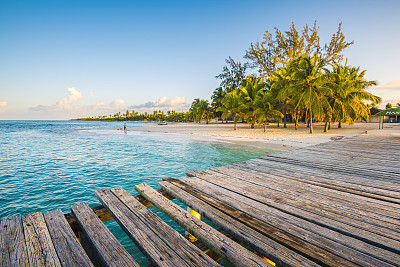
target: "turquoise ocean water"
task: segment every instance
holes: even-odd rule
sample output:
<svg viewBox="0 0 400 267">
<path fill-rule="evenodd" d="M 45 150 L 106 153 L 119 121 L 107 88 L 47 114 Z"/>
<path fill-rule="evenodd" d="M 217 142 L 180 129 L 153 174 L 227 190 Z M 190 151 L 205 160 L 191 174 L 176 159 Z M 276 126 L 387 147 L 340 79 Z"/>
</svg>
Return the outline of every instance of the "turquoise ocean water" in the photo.
<svg viewBox="0 0 400 267">
<path fill-rule="evenodd" d="M 75 203 L 85 201 L 92 207 L 100 204 L 92 192 L 97 189 L 122 187 L 133 195 L 137 194 L 133 186 L 144 182 L 155 188 L 157 183 L 165 176 L 180 177 L 193 170 L 201 170 L 258 157 L 269 153 L 264 150 L 209 141 L 199 141 L 187 136 L 173 135 L 148 134 L 130 131 L 126 132 L 108 129 L 123 127 L 123 122 L 46 121 L 45 121 L 0 121 L 0 216 L 6 217 L 18 214 L 24 215 L 37 211 L 44 212 L 59 208 L 65 213 L 70 212 L 69 207 Z M 120 241 L 141 265 L 149 264 L 146 259 L 117 225 L 114 221 L 105 223 Z M 133 127 L 156 124 L 149 123 L 128 122 L 127 127 Z M 170 222 L 177 230 L 182 231 L 179 227 Z"/>
</svg>

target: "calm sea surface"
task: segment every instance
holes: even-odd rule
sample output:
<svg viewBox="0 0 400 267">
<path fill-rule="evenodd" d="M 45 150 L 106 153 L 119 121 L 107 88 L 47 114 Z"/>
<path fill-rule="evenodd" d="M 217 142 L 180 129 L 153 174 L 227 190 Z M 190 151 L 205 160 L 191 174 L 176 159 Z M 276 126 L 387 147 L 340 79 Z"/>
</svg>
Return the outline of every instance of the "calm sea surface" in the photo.
<svg viewBox="0 0 400 267">
<path fill-rule="evenodd" d="M 154 135 L 137 132 L 126 132 L 106 129 L 123 127 L 123 122 L 40 121 L 0 121 L 0 216 L 6 217 L 18 214 L 24 215 L 37 211 L 44 212 L 59 208 L 65 213 L 70 212 L 69 207 L 75 203 L 85 201 L 92 207 L 100 204 L 93 194 L 94 189 L 121 187 L 136 196 L 134 185 L 145 182 L 157 189 L 156 185 L 164 176 L 179 177 L 192 170 L 201 170 L 258 157 L 268 153 L 264 150 L 207 141 L 197 141 L 186 136 Z M 149 264 L 146 259 L 114 221 L 105 223 L 120 241 L 141 265 Z M 128 122 L 127 127 L 133 127 L 156 124 Z M 179 227 L 170 222 L 177 230 L 182 231 Z"/>
</svg>

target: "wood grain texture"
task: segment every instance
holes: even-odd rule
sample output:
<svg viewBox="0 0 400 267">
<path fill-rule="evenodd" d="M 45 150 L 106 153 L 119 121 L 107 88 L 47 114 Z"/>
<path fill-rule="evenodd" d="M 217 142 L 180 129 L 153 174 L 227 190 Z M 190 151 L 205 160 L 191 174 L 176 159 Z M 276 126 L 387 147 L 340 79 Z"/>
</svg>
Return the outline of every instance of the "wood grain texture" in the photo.
<svg viewBox="0 0 400 267">
<path fill-rule="evenodd" d="M 143 196 L 150 201 L 159 209 L 178 224 L 204 243 L 208 245 L 211 249 L 237 266 L 273 266 L 235 242 L 225 236 L 213 228 L 188 213 L 174 203 L 168 200 L 146 184 L 135 185 L 135 189 Z"/>
<path fill-rule="evenodd" d="M 114 195 L 142 221 L 155 233 L 176 253 L 190 265 L 207 266 L 220 266 L 216 262 L 207 256 L 206 254 L 168 225 L 159 217 L 144 206 L 126 191 L 120 188 L 111 190 Z"/>
<path fill-rule="evenodd" d="M 60 262 L 55 249 L 48 230 L 43 216 L 41 212 L 34 212 L 36 213 L 26 215 L 23 219 L 24 234 L 30 266 L 61 266 Z"/>
<path fill-rule="evenodd" d="M 205 173 L 198 172 L 196 177 L 227 189 L 235 191 L 248 197 L 296 216 L 304 219 L 352 236 L 368 241 L 372 243 L 389 245 L 390 243 L 395 248 L 400 246 L 400 232 L 400 225 L 396 223 L 380 222 L 379 217 L 373 218 L 369 218 L 370 212 L 365 212 L 361 213 L 362 216 L 354 217 L 347 215 L 341 215 L 341 210 L 348 207 L 341 201 L 327 201 L 323 196 L 314 198 L 312 197 L 315 193 L 310 196 L 309 192 L 313 192 L 311 187 L 300 188 L 303 190 L 291 190 L 295 192 L 298 191 L 298 194 L 291 194 L 268 189 L 270 183 L 268 181 L 263 181 L 252 179 L 244 180 L 233 177 L 229 177 Z"/>
<path fill-rule="evenodd" d="M 112 216 L 103 205 L 99 205 L 91 208 L 93 211 L 103 223 L 114 219 Z M 75 233 L 81 230 L 78 223 L 77 223 L 75 218 L 72 213 L 66 213 L 65 216 L 69 224 Z M 137 195 L 133 197 L 136 199 L 142 204 L 146 207 L 151 207 L 153 206 L 151 202 L 147 201 L 145 198 L 140 195 Z M 172 197 L 166 193 L 160 191 L 160 193 L 164 196 L 169 199 L 173 199 L 173 197 Z"/>
<path fill-rule="evenodd" d="M 190 266 L 191 264 L 202 265 L 209 265 L 216 264 L 211 259 L 204 261 L 208 257 L 196 248 L 196 250 L 183 250 L 181 247 L 187 245 L 187 241 L 183 244 L 178 242 L 183 240 L 179 239 L 179 234 L 174 230 L 163 222 L 158 216 L 151 212 L 134 198 L 129 199 L 129 194 L 125 191 L 117 190 L 120 197 L 124 200 L 133 201 L 137 206 L 138 211 L 133 212 L 118 198 L 109 189 L 95 190 L 95 194 L 100 201 L 110 212 L 121 227 L 155 266 Z M 136 215 L 140 210 L 149 212 L 143 218 Z M 199 251 L 202 257 L 196 258 Z M 163 235 L 167 235 L 165 241 Z M 173 236 L 176 238 L 167 238 Z M 157 228 L 153 226 L 157 224 Z M 178 234 L 177 237 L 174 233 Z"/>
<path fill-rule="evenodd" d="M 3 218 L 0 225 L 0 262 L 1 266 L 17 266 L 15 267 L 24 266 L 29 266 L 29 264 L 22 226 L 22 219 L 20 215 L 16 215 L 10 218 Z"/>
<path fill-rule="evenodd" d="M 97 252 L 103 264 L 107 266 L 139 266 L 120 243 L 116 238 L 100 220 L 92 210 L 86 203 L 82 202 L 83 203 L 78 203 L 71 206 L 71 210 L 82 230 L 86 235 Z"/>
<path fill-rule="evenodd" d="M 58 209 L 44 213 L 44 218 L 51 238 L 59 259 L 62 266 L 93 266 L 87 255 L 68 224 L 61 210 Z"/>
<path fill-rule="evenodd" d="M 236 220 L 254 229 L 275 241 L 306 257 L 319 264 L 325 266 L 332 266 L 336 264 L 342 266 L 356 266 L 355 264 L 336 255 L 319 247 L 309 243 L 300 237 L 283 231 L 278 228 L 266 223 L 261 220 L 233 207 L 227 203 L 221 201 L 207 192 L 203 192 L 191 186 L 176 179 L 170 178 L 163 178 L 167 181 L 189 193 L 213 207 L 227 214 L 228 214 Z"/>
<path fill-rule="evenodd" d="M 260 254 L 275 262 L 279 266 L 319 266 L 319 265 L 278 243 L 272 240 L 226 214 L 200 200 L 194 196 L 178 187 L 166 181 L 157 183 L 159 184 L 157 185 L 180 201 L 196 211 L 235 238 L 243 242 L 247 245 L 255 250 Z"/>
<path fill-rule="evenodd" d="M 233 207 L 273 226 L 285 232 L 298 237 L 309 243 L 322 248 L 325 250 L 357 264 L 362 264 L 366 266 L 384 266 L 388 264 L 374 257 L 369 256 L 354 249 L 350 248 L 338 241 L 341 240 L 350 240 L 350 238 L 326 228 L 320 226 L 297 218 L 296 217 L 236 193 L 195 178 L 179 178 L 179 180 L 201 191 L 209 194 Z M 336 238 L 332 241 L 328 236 Z"/>
</svg>

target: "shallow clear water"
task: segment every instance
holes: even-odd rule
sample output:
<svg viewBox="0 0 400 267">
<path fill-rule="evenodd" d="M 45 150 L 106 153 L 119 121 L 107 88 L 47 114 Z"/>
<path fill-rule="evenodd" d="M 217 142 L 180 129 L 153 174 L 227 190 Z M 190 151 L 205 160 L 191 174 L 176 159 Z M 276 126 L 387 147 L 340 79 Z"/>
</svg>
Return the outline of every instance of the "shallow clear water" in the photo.
<svg viewBox="0 0 400 267">
<path fill-rule="evenodd" d="M 0 121 L 0 216 L 7 217 L 19 213 L 23 215 L 37 211 L 44 212 L 59 208 L 65 213 L 70 212 L 69 207 L 75 203 L 85 201 L 91 206 L 101 205 L 92 192 L 96 189 L 121 187 L 136 196 L 134 185 L 145 182 L 157 189 L 156 185 L 164 176 L 179 177 L 192 170 L 202 170 L 265 155 L 268 151 L 245 147 L 214 142 L 194 140 L 186 136 L 173 135 L 147 134 L 136 132 L 126 132 L 107 129 L 124 127 L 122 122 L 43 121 Z M 148 264 L 144 258 L 122 231 L 120 231 L 115 222 L 111 221 L 106 224 L 118 237 L 130 253 L 134 254 L 135 259 L 140 258 L 139 263 Z M 134 127 L 155 124 L 128 122 L 127 127 Z"/>
</svg>

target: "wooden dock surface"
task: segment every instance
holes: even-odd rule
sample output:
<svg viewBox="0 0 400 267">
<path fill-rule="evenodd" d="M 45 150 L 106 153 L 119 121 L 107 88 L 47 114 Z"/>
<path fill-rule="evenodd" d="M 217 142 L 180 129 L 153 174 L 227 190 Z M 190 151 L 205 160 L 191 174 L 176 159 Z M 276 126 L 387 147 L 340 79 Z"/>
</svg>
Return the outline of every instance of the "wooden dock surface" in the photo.
<svg viewBox="0 0 400 267">
<path fill-rule="evenodd" d="M 73 204 L 70 214 L 62 214 L 60 210 L 1 219 L 0 228 L 0 266 L 139 266 L 103 223 L 113 218 L 154 266 L 220 266 L 214 259 L 223 258 L 238 266 L 400 266 L 400 136 L 364 135 L 343 139 L 203 171 L 188 172 L 188 177 L 174 178 L 165 178 L 157 184 L 161 190 L 156 190 L 145 184 L 134 186 L 140 196 L 133 196 L 123 189 L 103 189 L 94 191 L 102 206 L 91 208 L 85 203 Z M 199 240 L 192 244 L 148 208 L 153 205 Z M 198 219 L 171 201 L 174 197 L 216 225 L 218 230 Z"/>
</svg>

